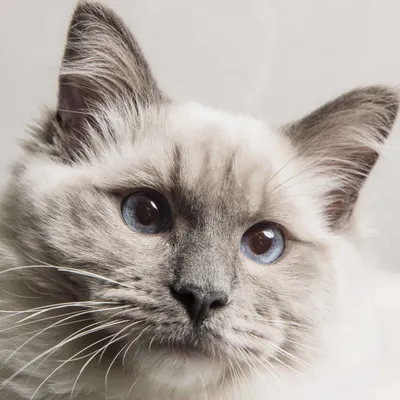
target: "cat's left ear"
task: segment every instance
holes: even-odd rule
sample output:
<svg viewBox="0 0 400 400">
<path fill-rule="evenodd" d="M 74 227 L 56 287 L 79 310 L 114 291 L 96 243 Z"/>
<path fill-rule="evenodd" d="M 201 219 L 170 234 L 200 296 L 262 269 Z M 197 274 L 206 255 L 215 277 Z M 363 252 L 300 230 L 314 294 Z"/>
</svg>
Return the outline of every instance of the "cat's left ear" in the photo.
<svg viewBox="0 0 400 400">
<path fill-rule="evenodd" d="M 326 104 L 299 121 L 287 126 L 284 131 L 299 153 L 299 158 L 305 160 L 305 168 L 313 173 L 318 179 L 325 206 L 325 215 L 329 225 L 335 229 L 342 227 L 347 223 L 362 187 L 378 158 L 383 143 L 390 133 L 398 111 L 399 103 L 398 92 L 394 89 L 381 86 L 372 86 L 351 91 Z"/>
<path fill-rule="evenodd" d="M 90 117 L 98 112 L 102 105 L 108 104 L 132 102 L 136 108 L 164 100 L 164 96 L 159 89 L 138 44 L 128 29 L 115 13 L 99 3 L 81 2 L 77 7 L 73 15 L 70 25 L 65 52 L 59 78 L 58 120 L 64 133 L 63 144 L 71 154 L 76 152 L 85 140 L 85 132 L 88 123 L 93 122 Z"/>
</svg>

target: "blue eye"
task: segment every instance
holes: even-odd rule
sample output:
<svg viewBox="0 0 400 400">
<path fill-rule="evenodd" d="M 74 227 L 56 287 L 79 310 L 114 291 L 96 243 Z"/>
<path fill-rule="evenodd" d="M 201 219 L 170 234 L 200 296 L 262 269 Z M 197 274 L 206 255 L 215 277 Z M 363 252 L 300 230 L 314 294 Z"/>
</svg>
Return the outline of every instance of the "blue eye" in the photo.
<svg viewBox="0 0 400 400">
<path fill-rule="evenodd" d="M 162 195 L 154 191 L 149 190 L 147 191 L 142 191 L 131 194 L 124 199 L 121 208 L 123 219 L 130 228 L 137 232 L 147 234 L 156 234 L 165 231 L 170 227 L 171 219 L 170 209 L 167 201 Z"/>
<path fill-rule="evenodd" d="M 246 231 L 242 238 L 240 247 L 243 254 L 247 257 L 260 264 L 271 264 L 280 258 L 285 248 L 285 239 L 283 233 L 275 224 L 267 222 L 263 222 L 255 225 Z"/>
</svg>

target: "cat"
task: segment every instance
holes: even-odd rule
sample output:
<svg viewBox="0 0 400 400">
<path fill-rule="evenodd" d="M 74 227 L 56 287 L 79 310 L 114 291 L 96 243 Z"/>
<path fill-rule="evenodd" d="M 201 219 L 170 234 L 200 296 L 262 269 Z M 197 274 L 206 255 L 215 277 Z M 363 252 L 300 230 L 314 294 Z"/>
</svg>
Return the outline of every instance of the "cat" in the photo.
<svg viewBox="0 0 400 400">
<path fill-rule="evenodd" d="M 397 90 L 382 85 L 355 89 L 325 104 L 302 119 L 278 129 L 250 116 L 233 115 L 189 102 L 174 102 L 161 91 L 133 35 L 115 13 L 99 3 L 80 2 L 73 13 L 60 74 L 57 110 L 49 112 L 23 144 L 23 155 L 14 163 L 11 180 L 1 199 L 0 222 L 0 396 L 2 400 L 126 400 L 321 399 L 398 399 L 399 348 L 395 322 L 400 308 L 395 296 L 400 286 L 397 275 L 387 276 L 373 266 L 363 241 L 362 216 L 356 207 L 359 194 L 394 123 L 399 104 Z"/>
</svg>

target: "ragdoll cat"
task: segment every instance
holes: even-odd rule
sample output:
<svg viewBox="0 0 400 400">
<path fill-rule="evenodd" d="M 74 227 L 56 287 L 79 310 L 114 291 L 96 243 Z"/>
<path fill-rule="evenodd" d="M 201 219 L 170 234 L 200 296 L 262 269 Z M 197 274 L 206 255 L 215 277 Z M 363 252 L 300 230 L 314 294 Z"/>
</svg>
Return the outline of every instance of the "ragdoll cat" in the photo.
<svg viewBox="0 0 400 400">
<path fill-rule="evenodd" d="M 175 400 L 270 399 L 395 399 L 398 359 L 395 354 L 397 338 L 388 322 L 397 316 L 384 276 L 373 270 L 363 248 L 354 207 L 365 180 L 377 160 L 381 145 L 389 134 L 399 106 L 396 91 L 378 86 L 354 90 L 331 102 L 301 120 L 277 130 L 254 118 L 229 114 L 192 103 L 175 103 L 161 92 L 134 38 L 116 15 L 102 5 L 81 2 L 73 15 L 59 81 L 58 111 L 51 112 L 24 144 L 24 156 L 15 163 L 11 182 L 1 201 L 0 284 L 1 400 L 42 400 L 161 399 Z M 388 279 L 395 293 L 397 282 Z"/>
</svg>

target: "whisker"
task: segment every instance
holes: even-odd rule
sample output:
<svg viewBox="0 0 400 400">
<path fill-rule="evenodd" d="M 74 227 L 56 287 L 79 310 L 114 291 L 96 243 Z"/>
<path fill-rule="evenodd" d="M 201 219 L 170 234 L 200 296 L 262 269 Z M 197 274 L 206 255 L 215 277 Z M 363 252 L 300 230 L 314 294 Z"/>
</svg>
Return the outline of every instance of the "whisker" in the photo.
<svg viewBox="0 0 400 400">
<path fill-rule="evenodd" d="M 106 348 L 109 346 L 109 342 L 107 342 L 105 346 L 101 348 L 94 354 L 93 354 L 83 366 L 80 370 L 76 379 L 75 380 L 72 388 L 71 393 L 70 399 L 72 400 L 73 398 L 73 394 L 78 383 L 79 379 L 83 373 L 86 368 L 90 363 L 97 355 L 103 351 L 104 347 Z M 111 336 L 107 336 L 107 339 L 112 338 L 115 336 L 113 335 L 109 335 Z M 126 336 L 123 336 L 116 340 L 121 340 Z M 128 336 L 128 335 L 129 334 L 125 335 Z"/>
<path fill-rule="evenodd" d="M 98 322 L 93 323 L 84 327 L 73 333 L 63 340 L 48 354 L 45 357 L 34 370 L 34 372 L 39 369 L 42 364 L 66 343 L 70 342 L 69 338 L 70 339 L 74 340 L 100 331 L 108 327 L 107 323 L 102 322 L 98 321 Z M 60 362 L 65 362 L 65 360 L 57 360 Z M 81 358 L 85 358 L 89 355 L 86 355 Z M 75 361 L 75 359 L 71 360 L 66 361 Z"/>
<path fill-rule="evenodd" d="M 308 345 L 305 344 L 298 341 L 293 340 L 281 337 L 277 337 L 277 339 L 282 340 L 289 343 L 295 344 L 299 346 L 307 349 L 313 351 L 317 351 L 317 349 Z"/>
<path fill-rule="evenodd" d="M 299 158 L 300 154 L 296 154 L 288 160 L 279 170 L 270 177 L 265 186 L 269 186 L 272 181 L 284 170 L 287 166 L 295 160 Z"/>
<path fill-rule="evenodd" d="M 208 394 L 206 386 L 204 381 L 200 373 L 199 378 L 200 378 L 204 393 L 205 397 L 204 396 L 204 400 L 208 400 Z"/>
<path fill-rule="evenodd" d="M 94 305 L 113 304 L 120 304 L 117 302 L 105 302 L 85 301 L 80 302 L 67 302 L 42 306 L 24 310 L 4 310 L 0 311 L 1 312 L 9 314 L 7 316 L 0 318 L 0 321 L 22 314 L 35 312 L 39 310 L 51 311 L 54 309 L 66 307 L 81 307 Z M 23 321 L 18 321 L 21 322 Z"/>
<path fill-rule="evenodd" d="M 265 367 L 268 372 L 278 383 L 278 384 L 282 384 L 282 382 L 278 375 L 275 374 L 275 372 L 280 375 L 281 375 L 281 373 L 268 359 L 264 359 L 266 363 L 262 362 L 260 358 L 259 357 L 255 357 L 257 361 L 258 362 L 264 367 Z M 247 362 L 248 354 L 243 352 L 239 348 L 235 348 L 243 355 L 244 355 L 244 359 L 250 368 L 257 373 L 261 377 L 258 371 L 252 366 Z M 265 383 L 266 383 L 264 379 L 262 378 Z M 252 337 L 256 338 L 255 336 Z M 251 356 L 254 357 L 254 355 Z"/>
<path fill-rule="evenodd" d="M 284 320 L 275 320 L 265 319 L 254 317 L 256 318 L 252 318 L 256 321 L 259 321 L 268 324 L 280 324 L 290 326 L 298 327 L 308 329 L 306 330 L 320 331 L 320 329 L 312 326 L 300 323 L 294 321 Z"/>
<path fill-rule="evenodd" d="M 35 396 L 43 385 L 60 369 L 66 364 L 76 357 L 78 355 L 90 348 L 108 339 L 114 335 L 109 335 L 108 337 L 102 338 L 95 342 L 89 345 L 75 354 L 67 360 L 54 369 L 41 383 L 32 395 L 30 400 L 33 400 Z M 115 321 L 111 326 L 123 322 L 121 321 Z M 71 395 L 72 397 L 72 392 Z"/>
<path fill-rule="evenodd" d="M 38 299 L 43 297 L 42 295 L 41 297 L 35 296 L 25 296 L 14 293 L 8 291 L 3 288 L 1 289 L 0 289 L 2 292 L 10 296 L 19 298 L 30 299 Z"/>
<path fill-rule="evenodd" d="M 81 270 L 70 267 L 60 267 L 52 265 L 49 265 L 37 265 L 23 266 L 15 267 L 1 271 L 0 270 L 0 275 L 6 273 L 13 272 L 21 270 L 36 268 L 37 269 L 51 269 L 56 270 L 60 272 L 67 272 L 75 274 L 84 276 L 91 277 L 121 286 L 126 288 L 135 289 L 134 287 L 114 280 L 92 272 L 86 271 Z"/>
<path fill-rule="evenodd" d="M 50 306 L 45 309 L 40 310 L 35 313 L 32 315 L 26 317 L 19 321 L 21 323 L 31 319 L 45 312 L 52 311 L 68 307 L 83 307 L 84 305 L 89 307 L 93 305 L 93 303 L 88 303 L 86 304 L 78 304 L 80 303 L 69 304 L 65 305 L 65 303 L 62 303 L 63 305 Z M 117 303 L 101 302 L 97 302 L 96 305 L 111 304 L 115 304 Z M 107 310 L 114 309 L 112 308 L 108 308 Z M 124 307 L 129 307 L 127 306 L 121 306 Z M 99 309 L 95 309 L 93 311 L 97 310 Z"/>
<path fill-rule="evenodd" d="M 284 181 L 280 183 L 276 186 L 269 192 L 269 196 L 276 196 L 284 190 L 286 190 L 289 188 L 295 186 L 293 185 L 289 187 L 286 185 L 294 179 L 314 169 L 318 165 L 317 161 L 313 162 L 309 162 L 305 167 L 300 169 L 294 174 L 288 178 Z"/>
<path fill-rule="evenodd" d="M 72 341 L 84 336 L 88 333 L 84 332 L 82 334 L 73 336 L 73 337 L 58 344 L 43 352 L 37 356 L 32 359 L 22 367 L 11 375 L 10 377 L 5 380 L 0 384 L 0 388 L 5 386 L 13 379 L 31 365 L 37 361 L 44 356 L 57 350 L 64 345 Z M 104 329 L 106 324 L 103 325 L 105 326 L 101 326 L 95 329 L 99 330 Z M 96 330 L 92 330 L 92 332 L 88 332 L 91 333 L 95 331 Z"/>
<path fill-rule="evenodd" d="M 146 326 L 141 332 L 130 344 L 126 350 L 124 354 L 122 362 L 123 364 L 125 363 L 125 359 L 129 350 L 138 339 L 139 341 L 139 339 L 150 326 Z"/>
<path fill-rule="evenodd" d="M 297 362 L 298 363 L 309 370 L 309 371 L 313 372 L 313 369 L 311 365 L 305 361 L 294 355 L 283 349 L 279 346 L 262 338 L 251 335 L 255 339 L 262 342 L 264 344 L 270 348 L 275 350 L 280 353 L 286 356 L 293 361 Z M 289 367 L 289 366 L 277 357 L 274 357 L 274 359 L 283 365 Z M 293 371 L 293 368 L 289 368 L 292 369 Z M 300 371 L 295 371 L 298 372 Z"/>
<path fill-rule="evenodd" d="M 123 328 L 114 335 L 114 338 L 118 337 L 121 333 L 133 326 L 137 325 L 138 323 L 143 322 L 141 319 L 140 321 L 136 321 L 130 324 Z M 99 365 L 104 354 L 107 349 L 106 347 L 105 349 L 101 355 L 99 359 L 99 363 L 98 363 Z M 110 346 L 113 342 L 113 340 L 112 339 L 109 343 Z"/>
<path fill-rule="evenodd" d="M 68 317 L 64 318 L 60 321 L 58 321 L 43 329 L 39 332 L 33 336 L 31 337 L 10 354 L 3 363 L 3 366 L 20 350 L 26 345 L 33 340 L 48 330 L 59 325 L 59 324 L 77 316 L 79 316 L 95 312 L 110 310 L 110 308 L 106 309 L 94 310 L 92 310 L 81 312 L 78 313 Z M 121 307 L 116 307 L 113 309 L 117 309 Z M 120 306 L 125 308 L 128 306 Z"/>
<path fill-rule="evenodd" d="M 275 344 L 259 338 L 257 339 L 260 340 L 269 347 L 286 356 L 293 361 L 297 362 L 311 372 L 313 372 L 313 369 L 311 365 L 305 361 L 296 356 L 289 352 L 283 349 L 277 345 Z"/>
<path fill-rule="evenodd" d="M 114 280 L 92 272 L 77 270 L 67 267 L 62 267 L 64 268 L 59 268 L 57 269 L 61 272 L 68 272 L 76 274 L 95 278 L 100 279 L 104 281 L 118 285 L 122 287 L 128 288 L 136 290 L 137 288 L 134 287 Z"/>
<path fill-rule="evenodd" d="M 229 363 L 231 368 L 230 369 L 234 387 L 236 392 L 239 392 L 239 387 L 240 389 L 240 390 L 242 398 L 243 398 L 243 394 L 241 386 L 239 383 L 239 380 L 236 369 L 233 364 L 231 358 L 232 357 L 227 356 L 227 359 Z"/>
<path fill-rule="evenodd" d="M 101 321 L 97 321 L 80 329 L 76 331 L 70 335 L 60 343 L 60 347 L 55 349 L 55 350 L 47 355 L 36 368 L 35 370 L 39 368 L 52 354 L 60 348 L 66 343 L 68 343 L 70 338 L 72 338 L 81 332 L 84 331 L 85 335 L 96 332 L 104 328 L 108 327 L 107 322 Z M 108 318 L 107 319 L 108 322 L 111 318 L 115 318 L 118 314 L 126 310 L 122 310 L 114 314 Z M 88 330 L 88 328 L 93 328 L 91 327 L 95 327 L 94 329 Z M 88 357 L 86 355 L 84 358 Z M 101 311 L 105 311 L 103 310 L 98 310 Z"/>
<path fill-rule="evenodd" d="M 149 354 L 151 352 L 151 348 L 152 344 L 156 337 L 156 335 L 154 335 L 149 344 L 148 350 L 149 348 Z"/>
<path fill-rule="evenodd" d="M 108 377 L 112 367 L 118 358 L 129 344 L 129 342 L 128 342 L 118 351 L 116 355 L 112 360 L 106 372 L 105 377 L 105 392 L 107 392 L 108 388 Z M 124 338 L 130 335 L 129 334 L 129 333 L 127 333 L 117 340 L 125 339 Z"/>
<path fill-rule="evenodd" d="M 291 372 L 298 373 L 302 374 L 302 373 L 288 364 L 284 362 L 284 361 L 277 357 L 273 356 L 271 358 L 275 361 L 282 365 L 283 366 L 291 371 Z"/>
<path fill-rule="evenodd" d="M 0 333 L 4 333 L 4 332 L 18 328 L 24 327 L 25 326 L 34 324 L 57 318 L 58 318 L 71 315 L 75 315 L 80 312 L 78 311 L 74 311 L 74 312 L 62 314 L 44 318 L 42 318 L 38 320 L 31 321 L 20 324 L 17 321 L 16 325 L 0 330 Z M 9 340 L 5 338 L 4 339 L 0 339 L 0 341 L 3 340 Z M 27 332 L 26 332 L 21 335 L 23 335 L 27 334 Z"/>
<path fill-rule="evenodd" d="M 26 280 L 25 278 L 24 281 L 24 282 L 29 289 L 35 293 L 36 293 L 42 296 L 43 297 L 50 296 L 50 294 L 48 293 L 43 293 L 34 288 L 32 288 Z"/>
<path fill-rule="evenodd" d="M 133 389 L 137 383 L 144 375 L 144 373 L 140 374 L 139 376 L 133 383 L 128 391 L 128 395 L 130 395 Z"/>
<path fill-rule="evenodd" d="M 253 399 L 255 399 L 255 395 L 253 391 L 253 389 L 245 373 L 241 367 L 239 362 L 236 359 L 235 363 L 241 373 L 243 379 L 244 379 L 247 384 L 252 395 Z"/>
</svg>

